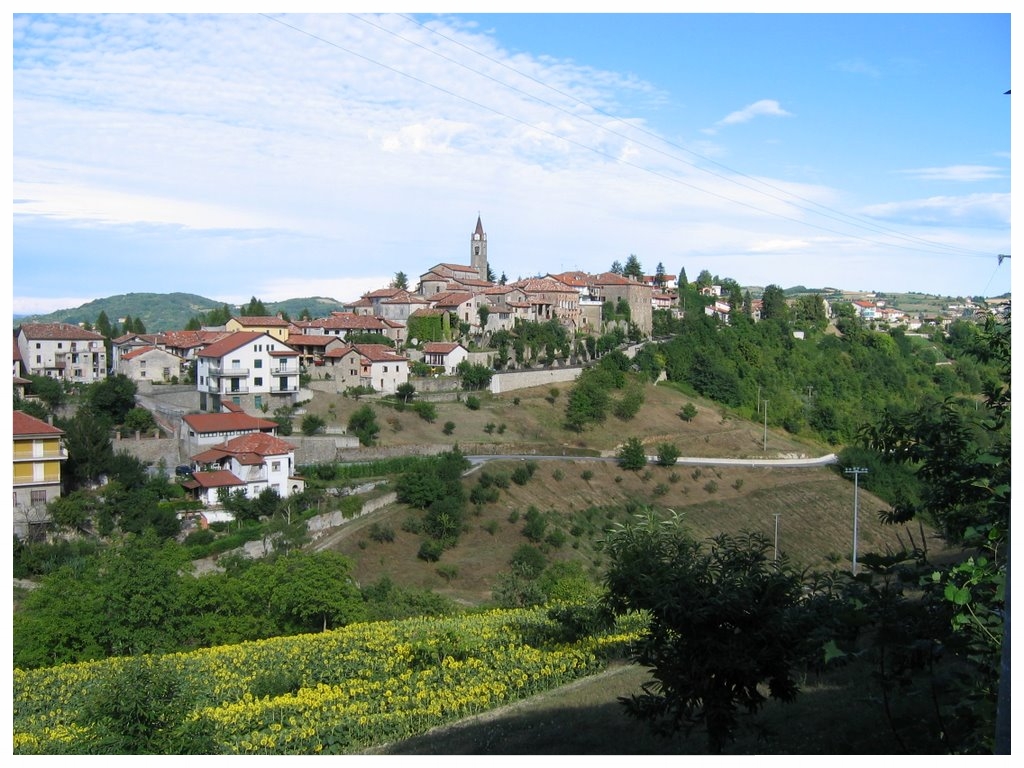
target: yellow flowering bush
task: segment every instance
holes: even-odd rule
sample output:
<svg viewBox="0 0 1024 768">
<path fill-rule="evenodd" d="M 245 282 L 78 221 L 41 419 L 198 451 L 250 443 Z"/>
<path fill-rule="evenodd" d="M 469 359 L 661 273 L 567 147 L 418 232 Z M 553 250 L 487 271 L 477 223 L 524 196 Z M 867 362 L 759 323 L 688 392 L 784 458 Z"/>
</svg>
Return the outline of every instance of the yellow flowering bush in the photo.
<svg viewBox="0 0 1024 768">
<path fill-rule="evenodd" d="M 279 638 L 156 657 L 152 660 L 173 677 L 180 695 L 188 697 L 189 711 L 180 729 L 203 728 L 216 752 L 224 754 L 304 754 L 352 752 L 419 733 L 437 725 L 513 701 L 595 672 L 608 657 L 620 654 L 644 632 L 642 622 L 569 643 L 557 643 L 558 628 L 543 608 L 492 611 L 446 618 L 428 617 L 392 622 L 361 623 L 321 634 Z M 15 670 L 13 680 L 15 754 L 76 754 L 102 751 L 102 744 L 84 715 L 90 693 L 109 683 L 127 661 L 114 659 L 27 671 Z"/>
</svg>

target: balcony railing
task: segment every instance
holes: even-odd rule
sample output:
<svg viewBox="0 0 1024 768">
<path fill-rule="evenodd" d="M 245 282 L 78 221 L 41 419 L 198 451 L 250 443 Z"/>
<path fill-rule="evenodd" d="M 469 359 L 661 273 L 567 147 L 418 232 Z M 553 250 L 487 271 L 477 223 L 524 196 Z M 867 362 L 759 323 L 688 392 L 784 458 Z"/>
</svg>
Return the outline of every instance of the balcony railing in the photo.
<svg viewBox="0 0 1024 768">
<path fill-rule="evenodd" d="M 66 448 L 57 449 L 46 450 L 38 454 L 31 452 L 15 451 L 12 457 L 15 462 L 25 462 L 45 460 L 67 459 L 68 455 Z"/>
<path fill-rule="evenodd" d="M 246 368 L 226 368 L 222 366 L 209 366 L 209 375 L 219 377 L 247 377 L 250 373 L 250 369 Z"/>
<path fill-rule="evenodd" d="M 296 375 L 300 372 L 297 366 L 278 366 L 278 367 L 270 369 L 270 375 Z"/>
<path fill-rule="evenodd" d="M 299 391 L 298 385 L 289 385 L 283 386 L 271 384 L 270 388 L 270 392 L 275 394 L 286 393 L 295 393 Z"/>
<path fill-rule="evenodd" d="M 249 392 L 249 387 L 242 385 L 235 387 L 221 387 L 219 382 L 210 381 L 207 385 L 207 392 L 209 393 L 225 395 L 236 394 L 245 394 Z"/>
</svg>

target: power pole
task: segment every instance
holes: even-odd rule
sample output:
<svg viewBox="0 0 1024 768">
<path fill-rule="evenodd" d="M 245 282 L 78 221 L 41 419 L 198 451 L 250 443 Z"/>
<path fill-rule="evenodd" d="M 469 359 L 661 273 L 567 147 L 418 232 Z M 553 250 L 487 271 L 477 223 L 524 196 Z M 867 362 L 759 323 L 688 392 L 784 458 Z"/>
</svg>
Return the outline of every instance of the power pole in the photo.
<svg viewBox="0 0 1024 768">
<path fill-rule="evenodd" d="M 858 516 L 859 488 L 859 475 L 868 473 L 868 469 L 861 467 L 852 467 L 844 470 L 844 474 L 852 474 L 855 479 L 854 511 L 853 516 L 853 537 L 852 560 L 852 575 L 857 576 L 857 563 Z"/>
<path fill-rule="evenodd" d="M 774 513 L 775 523 L 774 550 L 774 561 L 777 562 L 778 560 L 778 541 L 779 519 L 781 513 Z"/>
<path fill-rule="evenodd" d="M 764 430 L 763 451 L 766 452 L 767 440 L 767 412 L 768 400 L 764 400 Z"/>
</svg>

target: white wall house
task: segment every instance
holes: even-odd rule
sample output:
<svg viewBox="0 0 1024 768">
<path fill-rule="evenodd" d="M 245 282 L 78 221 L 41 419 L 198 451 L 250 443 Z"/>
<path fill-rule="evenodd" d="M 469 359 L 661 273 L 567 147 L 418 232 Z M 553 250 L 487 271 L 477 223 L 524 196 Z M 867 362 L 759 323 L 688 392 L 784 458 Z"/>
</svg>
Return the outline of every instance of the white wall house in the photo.
<svg viewBox="0 0 1024 768">
<path fill-rule="evenodd" d="M 219 505 L 219 489 L 225 487 L 231 492 L 242 488 L 248 498 L 253 499 L 269 488 L 285 498 L 304 489 L 304 481 L 295 474 L 294 445 L 268 433 L 256 432 L 237 437 L 192 456 L 191 464 L 198 469 L 184 486 L 207 505 Z"/>
<path fill-rule="evenodd" d="M 170 382 L 173 377 L 181 377 L 185 372 L 186 360 L 171 353 L 153 346 L 143 346 L 119 355 L 115 370 L 136 382 Z"/>
<path fill-rule="evenodd" d="M 409 375 L 409 359 L 396 353 L 389 347 L 385 345 L 367 344 L 354 345 L 355 350 L 360 353 L 360 383 L 384 394 L 395 394 L 398 386 L 408 381 Z"/>
<path fill-rule="evenodd" d="M 107 356 L 104 339 L 101 334 L 85 330 L 76 325 L 64 323 L 46 323 L 42 324 L 25 324 L 20 327 L 17 337 L 17 342 L 26 374 L 46 376 L 76 383 L 90 383 L 107 378 Z"/>
<path fill-rule="evenodd" d="M 443 368 L 445 375 L 455 375 L 457 367 L 460 363 L 468 358 L 469 351 L 459 343 L 435 342 L 427 342 L 423 348 L 423 362 L 428 365 Z"/>
<path fill-rule="evenodd" d="M 292 405 L 299 390 L 299 355 L 295 350 L 266 333 L 241 331 L 230 334 L 208 346 L 197 354 L 196 386 L 200 396 L 200 410 L 217 413 L 221 411 L 223 402 L 229 402 L 247 409 L 262 410 L 265 405 L 272 410 L 283 405 Z"/>
<path fill-rule="evenodd" d="M 184 443 L 186 456 L 206 447 L 223 443 L 233 438 L 261 431 L 275 436 L 278 426 L 276 422 L 237 412 L 188 414 L 182 417 L 179 437 Z"/>
</svg>

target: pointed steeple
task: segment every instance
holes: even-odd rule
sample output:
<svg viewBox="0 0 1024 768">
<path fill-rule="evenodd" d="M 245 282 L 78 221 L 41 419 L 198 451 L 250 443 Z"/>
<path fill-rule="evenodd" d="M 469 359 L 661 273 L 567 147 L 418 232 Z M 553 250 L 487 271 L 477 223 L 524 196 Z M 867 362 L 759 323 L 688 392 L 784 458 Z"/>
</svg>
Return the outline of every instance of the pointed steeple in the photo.
<svg viewBox="0 0 1024 768">
<path fill-rule="evenodd" d="M 482 225 L 482 222 L 478 211 L 478 217 L 475 230 L 471 238 L 471 265 L 478 270 L 479 280 L 487 280 L 488 270 L 487 263 L 487 237 Z"/>
</svg>

